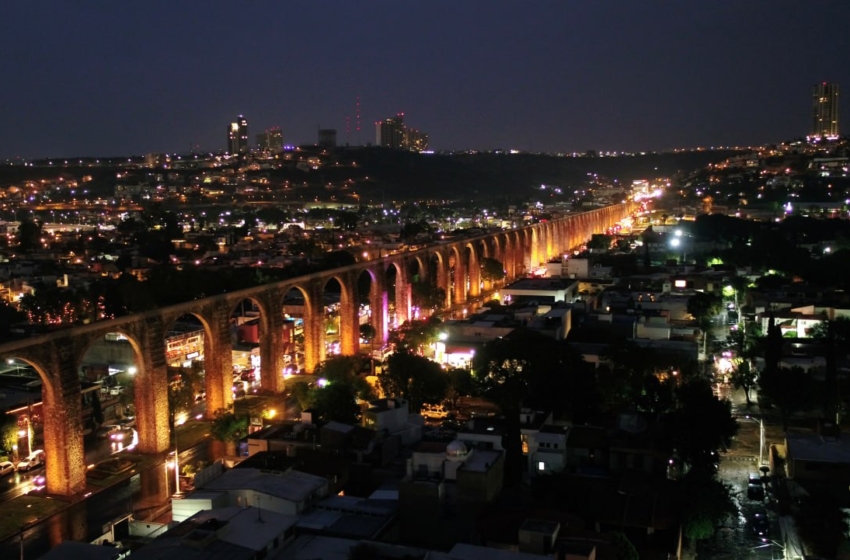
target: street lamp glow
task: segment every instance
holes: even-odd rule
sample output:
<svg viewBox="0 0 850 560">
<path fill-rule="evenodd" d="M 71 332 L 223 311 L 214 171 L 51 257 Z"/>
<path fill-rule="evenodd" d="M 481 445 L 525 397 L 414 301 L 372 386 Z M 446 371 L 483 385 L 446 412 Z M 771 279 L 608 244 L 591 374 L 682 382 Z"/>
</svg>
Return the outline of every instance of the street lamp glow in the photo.
<svg viewBox="0 0 850 560">
<path fill-rule="evenodd" d="M 683 234 L 682 230 L 678 229 L 676 230 L 675 231 L 675 236 L 677 237 L 681 237 Z"/>
<path fill-rule="evenodd" d="M 444 332 L 440 332 L 438 336 L 438 338 L 440 341 L 444 341 L 448 339 L 448 334 Z"/>
<path fill-rule="evenodd" d="M 138 369 L 134 366 L 130 366 L 127 371 L 128 373 L 132 375 L 136 374 L 137 370 Z"/>
<path fill-rule="evenodd" d="M 670 245 L 675 248 L 675 247 L 679 247 L 681 244 L 681 240 L 678 238 L 674 238 L 670 240 Z"/>
</svg>

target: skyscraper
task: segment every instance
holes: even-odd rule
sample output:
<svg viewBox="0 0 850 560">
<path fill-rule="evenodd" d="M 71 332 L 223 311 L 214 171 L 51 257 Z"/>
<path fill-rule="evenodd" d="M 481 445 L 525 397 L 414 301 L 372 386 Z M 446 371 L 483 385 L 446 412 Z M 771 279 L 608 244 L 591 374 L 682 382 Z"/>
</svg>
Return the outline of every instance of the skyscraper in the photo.
<svg viewBox="0 0 850 560">
<path fill-rule="evenodd" d="M 824 82 L 813 87 L 812 123 L 809 139 L 814 141 L 821 140 L 836 140 L 839 136 L 839 85 Z"/>
<path fill-rule="evenodd" d="M 415 151 L 422 151 L 427 148 L 428 140 L 428 135 L 418 130 L 407 127 L 404 123 L 404 114 L 400 113 L 395 116 L 376 123 L 376 144 L 383 147 L 387 147 L 395 149 L 405 149 Z"/>
<path fill-rule="evenodd" d="M 382 147 L 386 147 L 394 149 L 403 149 L 405 146 L 405 136 L 404 113 L 398 113 L 395 117 L 391 117 L 376 123 L 376 144 Z"/>
<path fill-rule="evenodd" d="M 228 152 L 233 155 L 238 154 L 243 154 L 248 153 L 249 149 L 248 140 L 248 123 L 244 116 L 239 115 L 235 122 L 230 123 L 228 127 Z"/>
</svg>

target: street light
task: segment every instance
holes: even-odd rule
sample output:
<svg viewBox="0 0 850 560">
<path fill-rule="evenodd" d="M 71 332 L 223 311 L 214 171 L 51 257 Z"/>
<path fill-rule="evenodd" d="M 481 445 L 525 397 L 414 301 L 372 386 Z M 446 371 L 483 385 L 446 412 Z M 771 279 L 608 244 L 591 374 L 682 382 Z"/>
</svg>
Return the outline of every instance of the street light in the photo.
<svg viewBox="0 0 850 560">
<path fill-rule="evenodd" d="M 758 422 L 760 429 L 760 436 L 759 459 L 759 466 L 764 465 L 765 433 L 764 423 L 762 418 L 758 417 L 752 417 L 748 415 L 742 418 L 740 416 L 738 420 L 748 420 L 754 422 Z"/>
</svg>

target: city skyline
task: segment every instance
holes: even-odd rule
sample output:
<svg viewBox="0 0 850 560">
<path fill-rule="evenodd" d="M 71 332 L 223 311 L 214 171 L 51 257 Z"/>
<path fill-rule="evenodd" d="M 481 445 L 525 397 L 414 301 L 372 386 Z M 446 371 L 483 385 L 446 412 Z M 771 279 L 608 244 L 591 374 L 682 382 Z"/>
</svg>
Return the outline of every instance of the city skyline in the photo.
<svg viewBox="0 0 850 560">
<path fill-rule="evenodd" d="M 316 143 L 316 129 L 336 129 L 338 145 L 374 143 L 372 123 L 403 111 L 430 137 L 430 149 L 514 149 L 545 152 L 658 150 L 715 145 L 752 145 L 806 136 L 811 130 L 811 87 L 818 83 L 850 84 L 850 68 L 843 62 L 842 24 L 850 15 L 850 4 L 834 0 L 806 6 L 788 1 L 690 6 L 627 2 L 524 5 L 496 0 L 487 3 L 400 5 L 377 1 L 353 5 L 324 3 L 288 8 L 262 4 L 238 9 L 225 2 L 171 5 L 86 3 L 73 5 L 57 2 L 12 6 L 3 35 L 4 57 L 0 65 L 9 80 L 0 112 L 0 158 L 143 154 L 149 152 L 222 151 L 221 127 L 239 113 L 247 116 L 255 132 L 281 126 L 288 144 Z M 811 41 L 811 29 L 818 29 L 818 41 Z"/>
</svg>

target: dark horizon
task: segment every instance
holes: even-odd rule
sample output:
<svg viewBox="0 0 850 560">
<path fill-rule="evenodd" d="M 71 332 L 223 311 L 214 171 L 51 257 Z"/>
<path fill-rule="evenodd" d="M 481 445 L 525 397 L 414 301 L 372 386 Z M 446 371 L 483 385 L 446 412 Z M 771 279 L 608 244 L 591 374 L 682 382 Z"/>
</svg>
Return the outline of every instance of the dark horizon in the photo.
<svg viewBox="0 0 850 560">
<path fill-rule="evenodd" d="M 174 5 L 160 1 L 117 5 L 100 1 L 69 4 L 55 0 L 32 5 L 18 3 L 7 8 L 0 67 L 7 78 L 0 119 L 0 158 L 114 157 L 153 152 L 188 153 L 190 146 L 203 153 L 225 150 L 225 126 L 240 113 L 248 119 L 250 145 L 259 131 L 280 125 L 286 144 L 313 144 L 319 127 L 337 129 L 339 145 L 374 143 L 374 122 L 404 111 L 407 124 L 429 134 L 432 150 L 513 150 L 552 153 L 595 151 L 654 151 L 717 146 L 751 146 L 803 137 L 809 132 L 812 85 L 826 81 L 850 88 L 844 25 L 850 18 L 850 3 L 835 0 L 806 5 L 788 0 L 675 6 L 655 0 L 638 4 L 617 0 L 600 5 L 542 3 L 531 6 L 505 0 L 457 4 L 441 1 L 418 5 L 373 1 L 354 5 L 320 2 L 302 6 L 251 5 L 238 8 L 222 0 Z M 359 134 L 354 103 L 360 98 Z"/>
</svg>

